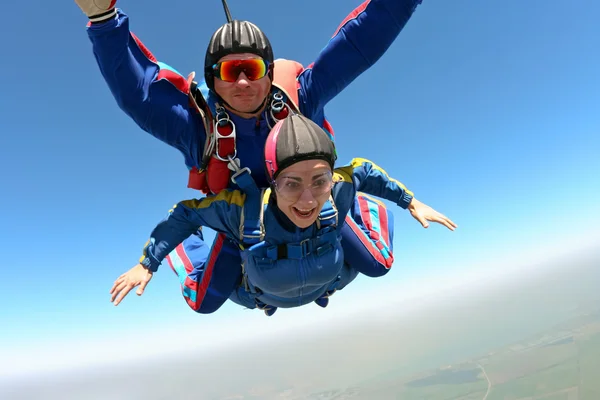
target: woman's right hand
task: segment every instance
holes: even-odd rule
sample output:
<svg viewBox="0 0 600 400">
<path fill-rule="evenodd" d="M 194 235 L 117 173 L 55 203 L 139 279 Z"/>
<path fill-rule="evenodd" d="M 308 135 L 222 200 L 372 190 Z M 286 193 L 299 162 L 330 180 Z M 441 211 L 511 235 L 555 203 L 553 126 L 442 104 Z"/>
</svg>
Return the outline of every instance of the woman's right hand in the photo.
<svg viewBox="0 0 600 400">
<path fill-rule="evenodd" d="M 112 301 L 116 307 L 132 289 L 139 286 L 138 290 L 135 292 L 138 296 L 142 295 L 147 285 L 152 278 L 153 272 L 149 270 L 141 264 L 138 264 L 128 271 L 117 278 L 110 291 Z"/>
</svg>

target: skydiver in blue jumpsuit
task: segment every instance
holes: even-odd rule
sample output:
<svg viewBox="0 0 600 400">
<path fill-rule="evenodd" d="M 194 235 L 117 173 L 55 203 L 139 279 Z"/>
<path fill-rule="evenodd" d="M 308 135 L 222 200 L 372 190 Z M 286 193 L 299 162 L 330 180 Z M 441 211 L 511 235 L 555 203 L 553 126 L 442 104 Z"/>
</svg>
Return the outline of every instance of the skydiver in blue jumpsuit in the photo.
<svg viewBox="0 0 600 400">
<path fill-rule="evenodd" d="M 190 172 L 202 168 L 202 157 L 207 137 L 206 126 L 190 103 L 191 86 L 189 81 L 171 67 L 159 61 L 129 29 L 129 17 L 123 10 L 116 8 L 116 0 L 74 0 L 90 20 L 87 30 L 99 68 L 120 108 L 144 130 L 181 152 Z M 242 167 L 249 168 L 258 187 L 267 187 L 269 183 L 264 174 L 261 154 L 269 129 L 278 121 L 272 116 L 275 88 L 271 85 L 273 78 L 273 52 L 266 36 L 258 27 L 246 21 L 232 21 L 219 28 L 211 38 L 205 57 L 204 80 L 197 84 L 210 107 L 216 113 L 215 103 L 222 103 L 227 117 L 235 127 L 237 156 Z M 333 134 L 324 114 L 325 105 L 382 56 L 406 24 L 421 0 L 367 0 L 348 15 L 313 63 L 298 75 L 298 107 L 300 112 Z M 235 280 L 240 268 L 240 252 L 236 245 L 223 234 L 218 234 L 211 248 L 203 241 L 202 232 L 198 231 L 187 239 L 167 258 L 174 269 L 183 268 L 194 271 L 190 276 L 200 282 L 210 270 L 203 300 L 194 311 L 210 314 L 220 307 L 239 283 Z M 371 265 L 374 254 L 366 249 L 353 229 L 343 223 L 342 242 L 348 263 Z M 235 81 L 229 82 L 223 72 L 228 63 L 244 61 L 257 57 L 264 62 L 267 74 L 250 77 L 251 71 L 247 68 L 237 71 L 232 67 Z M 387 269 L 378 267 L 364 273 L 370 276 L 387 274 Z"/>
<path fill-rule="evenodd" d="M 373 247 L 388 269 L 393 261 L 393 215 L 376 200 L 371 198 L 367 194 L 381 197 L 407 209 L 416 200 L 411 192 L 399 182 L 391 178 L 380 168 L 368 160 L 356 159 L 348 166 L 334 170 L 335 156 L 334 145 L 324 130 L 304 116 L 293 114 L 276 124 L 267 139 L 264 152 L 266 169 L 270 185 L 270 193 L 260 189 L 246 170 L 241 170 L 233 176 L 243 191 L 227 189 L 214 196 L 180 202 L 170 211 L 168 217 L 154 228 L 139 264 L 118 278 L 111 289 L 112 298 L 116 305 L 135 287 L 141 285 L 138 294 L 142 294 L 153 274 L 167 255 L 201 226 L 209 227 L 225 235 L 241 249 L 244 267 L 239 274 L 239 284 L 229 298 L 239 305 L 252 309 L 261 308 L 270 316 L 279 308 L 299 307 L 312 302 L 325 306 L 331 294 L 342 289 L 356 278 L 361 269 L 344 262 L 345 255 L 341 243 L 343 222 L 350 213 L 353 220 L 360 220 L 371 229 L 358 232 L 364 242 Z M 197 302 L 198 287 L 185 282 L 187 271 L 180 274 L 183 292 L 189 303 Z M 438 222 L 453 230 L 456 226 L 451 220 L 430 208 L 425 216 L 427 220 Z"/>
</svg>

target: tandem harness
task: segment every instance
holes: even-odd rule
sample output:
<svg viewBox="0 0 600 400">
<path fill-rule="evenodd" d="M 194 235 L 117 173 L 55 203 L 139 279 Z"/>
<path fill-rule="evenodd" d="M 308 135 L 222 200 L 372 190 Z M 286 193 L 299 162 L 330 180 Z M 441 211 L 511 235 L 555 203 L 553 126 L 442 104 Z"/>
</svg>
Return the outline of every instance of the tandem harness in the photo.
<svg viewBox="0 0 600 400">
<path fill-rule="evenodd" d="M 259 189 L 252 177 L 248 168 L 241 168 L 230 159 L 230 164 L 235 171 L 231 178 L 233 182 L 239 186 L 246 195 L 243 207 L 240 228 L 240 248 L 243 253 L 250 254 L 255 250 L 269 245 L 264 241 L 265 229 L 263 220 L 266 204 L 265 197 L 269 195 L 266 189 Z M 317 234 L 313 237 L 294 243 L 288 243 L 269 246 L 266 251 L 266 256 L 274 260 L 285 259 L 302 259 L 311 254 L 319 253 L 331 245 L 335 245 L 338 235 L 337 229 L 338 221 L 338 212 L 331 196 L 323 207 L 317 219 Z M 249 281 L 243 262 L 242 267 L 242 284 L 247 292 L 255 298 L 257 308 L 264 310 L 267 316 L 273 315 L 278 308 L 261 302 L 258 297 L 263 292 Z M 332 282 L 325 293 L 315 302 L 322 307 L 327 307 L 328 299 L 337 289 L 341 276 L 338 275 L 337 279 Z"/>
<path fill-rule="evenodd" d="M 211 104 L 207 103 L 208 93 L 204 94 L 193 79 L 195 73 L 191 73 L 188 77 L 188 82 L 190 86 L 189 97 L 190 106 L 197 112 L 202 119 L 206 134 L 206 139 L 202 155 L 200 168 L 193 167 L 189 173 L 188 184 L 189 188 L 200 190 L 205 194 L 217 194 L 228 186 L 230 176 L 232 169 L 228 166 L 229 158 L 236 159 L 237 155 L 236 138 L 236 128 L 225 107 L 217 102 Z M 270 129 L 280 120 L 286 118 L 291 111 L 300 114 L 298 103 L 298 85 L 297 77 L 304 69 L 300 63 L 291 60 L 279 59 L 274 62 L 274 74 L 271 93 L 267 99 L 268 118 L 267 123 Z M 333 131 L 327 121 L 325 126 L 333 141 Z"/>
</svg>

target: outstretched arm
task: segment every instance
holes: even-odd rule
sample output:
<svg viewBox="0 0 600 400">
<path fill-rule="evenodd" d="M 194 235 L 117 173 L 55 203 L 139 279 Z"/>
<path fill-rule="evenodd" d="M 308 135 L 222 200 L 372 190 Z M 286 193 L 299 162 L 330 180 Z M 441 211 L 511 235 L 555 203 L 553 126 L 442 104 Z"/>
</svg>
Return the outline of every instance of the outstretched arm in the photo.
<svg viewBox="0 0 600 400">
<path fill-rule="evenodd" d="M 188 200 L 179 203 L 169 211 L 168 216 L 155 227 L 143 250 L 143 254 L 137 265 L 117 278 L 110 291 L 111 300 L 116 307 L 132 289 L 138 286 L 137 294 L 142 295 L 153 274 L 167 255 L 202 225 L 236 238 L 239 236 L 241 212 L 245 197 L 241 192 L 224 190 L 215 196 L 206 197 L 200 200 Z"/>
<path fill-rule="evenodd" d="M 360 158 L 354 158 L 348 166 L 336 169 L 338 179 L 346 182 L 351 181 L 357 192 L 362 192 L 388 200 L 395 203 L 404 209 L 408 209 L 412 216 L 426 229 L 429 225 L 427 221 L 437 222 L 452 230 L 456 229 L 456 224 L 448 218 L 430 207 L 414 198 L 414 194 L 409 190 L 400 182 L 393 178 L 389 177 L 386 171 L 369 160 Z"/>
<path fill-rule="evenodd" d="M 350 165 L 334 170 L 339 173 L 338 177 L 343 180 L 352 182 L 357 192 L 362 192 L 388 200 L 395 203 L 406 210 L 414 197 L 413 192 L 407 189 L 405 185 L 389 176 L 387 172 L 369 160 L 361 158 L 353 158 Z"/>
<path fill-rule="evenodd" d="M 168 216 L 155 227 L 150 236 L 149 240 L 144 248 L 140 263 L 145 266 L 151 271 L 155 272 L 160 264 L 169 253 L 200 227 L 204 226 L 235 238 L 239 237 L 241 212 L 246 196 L 239 191 L 224 190 L 217 195 L 210 196 L 199 200 L 188 200 L 178 203 L 174 208 L 170 210 Z"/>
<path fill-rule="evenodd" d="M 158 61 L 144 45 L 129 29 L 129 18 L 122 10 L 113 8 L 114 12 L 108 14 L 108 19 L 90 18 L 87 29 L 88 36 L 92 43 L 94 56 L 102 74 L 120 108 L 135 121 L 138 126 L 160 140 L 181 151 L 184 155 L 186 163 L 189 167 L 195 166 L 195 160 L 201 152 L 205 137 L 204 127 L 200 120 L 191 110 L 188 97 L 189 85 L 186 78 L 167 65 Z M 75 0 L 85 12 L 87 3 L 107 2 L 107 0 Z"/>
<path fill-rule="evenodd" d="M 301 106 L 304 115 L 312 115 L 320 111 L 328 102 L 345 88 L 361 74 L 376 63 L 387 50 L 402 30 L 422 0 L 366 0 L 344 19 L 328 43 L 315 60 L 299 77 Z"/>
</svg>

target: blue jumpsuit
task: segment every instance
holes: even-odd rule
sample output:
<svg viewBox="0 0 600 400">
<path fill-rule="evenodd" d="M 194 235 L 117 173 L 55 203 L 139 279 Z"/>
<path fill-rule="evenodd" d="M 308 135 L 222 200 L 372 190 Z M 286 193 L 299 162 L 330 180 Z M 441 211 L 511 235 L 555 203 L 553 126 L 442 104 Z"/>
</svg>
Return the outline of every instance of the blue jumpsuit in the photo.
<svg viewBox="0 0 600 400">
<path fill-rule="evenodd" d="M 374 248 L 385 269 L 389 269 L 393 260 L 393 216 L 380 202 L 362 193 L 384 198 L 406 209 L 412 200 L 412 194 L 399 182 L 391 178 L 379 167 L 366 159 L 355 159 L 349 166 L 336 169 L 334 175 L 335 184 L 332 191 L 330 212 L 326 215 L 322 210 L 320 223 L 303 229 L 296 226 L 281 212 L 268 194 L 264 196 L 267 200 L 263 203 L 263 194 L 257 189 L 254 198 L 251 192 L 235 190 L 225 190 L 216 195 L 197 200 L 189 200 L 178 203 L 164 220 L 155 227 L 147 244 L 140 262 L 151 270 L 156 272 L 162 260 L 185 239 L 200 227 L 210 227 L 243 248 L 244 269 L 239 272 L 238 279 L 241 283 L 229 298 L 238 304 L 250 308 L 280 307 L 287 308 L 301 306 L 323 298 L 336 290 L 342 289 L 354 279 L 361 270 L 343 261 L 347 257 L 341 244 L 343 221 L 358 221 L 369 230 L 356 230 L 357 236 L 361 238 L 362 246 Z M 189 281 L 188 271 L 175 269 L 181 280 L 183 294 L 192 309 L 200 299 L 202 281 L 197 285 Z M 264 237 L 249 243 L 239 232 L 248 232 L 243 226 L 264 208 L 264 214 L 256 218 L 260 222 L 250 227 L 264 225 Z"/>
<path fill-rule="evenodd" d="M 188 169 L 199 168 L 206 136 L 202 121 L 188 103 L 189 85 L 185 77 L 169 66 L 159 61 L 129 29 L 129 17 L 118 8 L 116 18 L 102 23 L 90 24 L 87 30 L 99 68 L 120 108 L 144 130 L 182 153 Z M 326 124 L 324 106 L 384 54 L 408 21 L 421 0 L 368 0 L 355 9 L 341 24 L 313 63 L 298 76 L 298 91 L 300 112 L 322 126 Z M 213 271 L 202 303 L 196 310 L 201 313 L 211 313 L 220 307 L 239 283 L 233 279 L 239 274 L 241 258 L 237 246 L 223 235 L 217 235 L 211 248 L 203 241 L 202 232 L 198 231 L 187 239 L 167 259 L 175 266 L 182 265 L 193 272 L 193 277 L 200 279 L 207 269 Z M 229 113 L 236 127 L 238 156 L 242 166 L 253 170 L 253 178 L 260 187 L 268 187 L 262 156 L 265 141 L 270 129 L 265 111 L 259 118 L 246 119 Z M 342 244 L 347 255 L 353 252 L 352 263 L 368 265 L 374 254 L 353 250 L 361 241 L 349 226 L 342 229 Z M 385 274 L 384 270 L 363 271 L 370 276 Z"/>
</svg>

